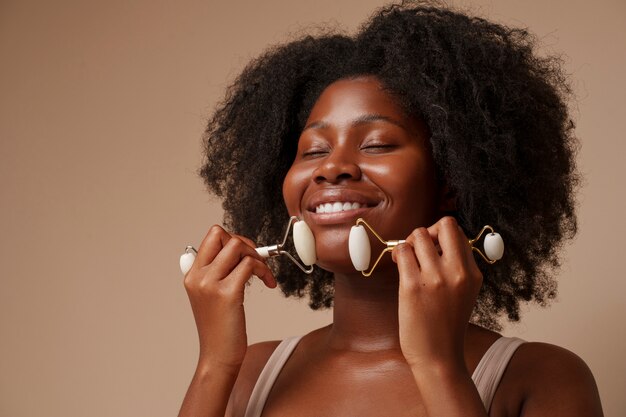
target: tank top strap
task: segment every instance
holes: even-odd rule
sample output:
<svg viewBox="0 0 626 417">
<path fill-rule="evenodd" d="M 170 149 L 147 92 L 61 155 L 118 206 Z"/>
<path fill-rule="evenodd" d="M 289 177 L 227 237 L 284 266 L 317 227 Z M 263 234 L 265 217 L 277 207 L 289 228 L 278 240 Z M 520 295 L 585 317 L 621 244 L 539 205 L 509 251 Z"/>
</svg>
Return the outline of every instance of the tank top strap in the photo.
<svg viewBox="0 0 626 417">
<path fill-rule="evenodd" d="M 492 401 L 498 386 L 511 358 L 519 346 L 526 341 L 513 337 L 499 337 L 490 347 L 483 356 L 478 365 L 473 373 L 472 378 L 481 398 L 487 412 L 489 412 Z"/>
<path fill-rule="evenodd" d="M 274 383 L 281 371 L 284 365 L 299 342 L 303 335 L 285 338 L 276 348 L 268 360 L 257 380 L 248 402 L 244 417 L 260 417 L 270 391 Z"/>
<path fill-rule="evenodd" d="M 482 357 L 472 376 L 475 385 L 480 395 L 487 412 L 489 412 L 490 406 L 498 386 L 511 358 L 519 346 L 526 341 L 513 337 L 500 337 L 490 347 Z M 244 417 L 260 417 L 272 387 L 283 367 L 302 337 L 302 335 L 284 339 L 276 348 L 268 360 L 257 380 L 252 392 L 245 412 Z"/>
</svg>

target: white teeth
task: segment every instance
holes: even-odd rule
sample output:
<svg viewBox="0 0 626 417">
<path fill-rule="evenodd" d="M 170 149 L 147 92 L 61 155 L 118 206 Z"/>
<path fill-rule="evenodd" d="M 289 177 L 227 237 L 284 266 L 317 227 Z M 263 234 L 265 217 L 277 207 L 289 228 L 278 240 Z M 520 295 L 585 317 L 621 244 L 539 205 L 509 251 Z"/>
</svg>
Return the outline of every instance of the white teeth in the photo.
<svg viewBox="0 0 626 417">
<path fill-rule="evenodd" d="M 344 211 L 353 210 L 360 208 L 364 206 L 359 203 L 353 202 L 355 203 L 345 202 L 336 202 L 332 203 L 328 203 L 322 204 L 316 207 L 316 213 L 332 213 Z"/>
</svg>

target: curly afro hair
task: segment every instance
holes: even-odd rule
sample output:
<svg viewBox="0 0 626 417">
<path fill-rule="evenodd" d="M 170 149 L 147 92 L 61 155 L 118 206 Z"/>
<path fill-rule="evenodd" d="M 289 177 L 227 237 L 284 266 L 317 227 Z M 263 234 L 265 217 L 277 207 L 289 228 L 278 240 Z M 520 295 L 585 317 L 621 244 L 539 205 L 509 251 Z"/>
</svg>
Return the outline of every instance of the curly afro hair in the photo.
<svg viewBox="0 0 626 417">
<path fill-rule="evenodd" d="M 422 119 L 428 125 L 437 174 L 455 194 L 457 210 L 453 215 L 469 236 L 475 234 L 486 224 L 493 224 L 507 242 L 506 256 L 494 265 L 478 262 L 485 278 L 471 321 L 493 329 L 500 329 L 499 318 L 505 313 L 512 322 L 520 319 L 520 302 L 534 300 L 543 306 L 557 294 L 553 272 L 559 265 L 558 248 L 576 234 L 575 193 L 579 180 L 575 164 L 577 144 L 567 106 L 571 93 L 558 57 L 540 57 L 534 52 L 535 40 L 525 29 L 511 28 L 460 12 L 438 3 L 420 1 L 391 5 L 381 9 L 352 36 L 326 31 L 271 48 L 250 63 L 230 87 L 209 122 L 203 140 L 205 158 L 199 173 L 210 191 L 223 199 L 225 227 L 265 245 L 280 241 L 288 215 L 282 196 L 282 182 L 296 154 L 298 138 L 314 102 L 325 88 L 336 80 L 366 75 L 375 77 L 393 94 L 406 112 Z M 270 262 L 285 296 L 309 297 L 311 309 L 331 307 L 333 299 L 333 274 L 318 268 L 308 276 L 286 260 L 275 259 Z"/>
</svg>

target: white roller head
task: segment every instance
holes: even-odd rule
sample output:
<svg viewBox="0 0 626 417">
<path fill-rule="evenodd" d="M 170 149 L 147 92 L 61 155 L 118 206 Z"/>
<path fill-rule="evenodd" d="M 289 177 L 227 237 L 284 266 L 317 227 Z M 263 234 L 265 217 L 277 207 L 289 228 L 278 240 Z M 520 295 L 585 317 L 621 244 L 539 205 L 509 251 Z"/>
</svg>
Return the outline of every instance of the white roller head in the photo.
<svg viewBox="0 0 626 417">
<path fill-rule="evenodd" d="M 356 226 L 352 226 L 349 236 L 349 251 L 351 260 L 356 270 L 360 271 L 364 271 L 369 267 L 371 256 L 371 248 L 369 238 L 365 229 L 361 224 Z"/>
<path fill-rule="evenodd" d="M 189 253 L 184 253 L 180 258 L 180 265 L 181 271 L 185 276 L 189 270 L 190 270 L 195 259 L 195 254 L 191 252 L 187 252 Z"/>
<path fill-rule="evenodd" d="M 486 255 L 490 260 L 494 261 L 499 260 L 502 258 L 504 250 L 504 243 L 502 237 L 497 233 L 490 233 L 485 236 L 484 243 L 484 250 Z"/>
<path fill-rule="evenodd" d="M 265 258 L 269 258 L 270 257 L 269 248 L 271 247 L 267 246 L 263 246 L 265 247 L 259 247 L 255 248 L 255 251 L 261 256 Z"/>
<path fill-rule="evenodd" d="M 312 232 L 308 225 L 303 221 L 296 221 L 293 226 L 293 240 L 296 251 L 301 260 L 304 265 L 309 266 L 315 264 L 316 260 L 316 255 L 315 240 Z"/>
</svg>

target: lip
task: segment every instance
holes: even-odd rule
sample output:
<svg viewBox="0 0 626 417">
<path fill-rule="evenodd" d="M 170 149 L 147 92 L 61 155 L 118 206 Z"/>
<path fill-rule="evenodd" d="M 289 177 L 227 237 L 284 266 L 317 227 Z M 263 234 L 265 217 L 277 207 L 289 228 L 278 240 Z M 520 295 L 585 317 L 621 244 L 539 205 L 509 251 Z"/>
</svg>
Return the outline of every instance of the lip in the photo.
<svg viewBox="0 0 626 417">
<path fill-rule="evenodd" d="M 343 202 L 358 203 L 361 205 L 366 206 L 359 209 L 346 211 L 346 213 L 355 212 L 364 209 L 370 208 L 379 204 L 381 200 L 380 198 L 374 198 L 353 190 L 345 189 L 326 189 L 314 193 L 309 199 L 307 206 L 308 211 L 314 214 L 320 215 L 320 214 L 315 213 L 316 207 L 323 203 Z M 339 213 L 328 213 L 330 215 L 341 214 Z"/>
<path fill-rule="evenodd" d="M 307 213 L 312 222 L 316 224 L 322 225 L 339 224 L 346 223 L 352 220 L 352 223 L 354 223 L 358 217 L 362 217 L 364 213 L 373 208 L 374 207 L 360 207 L 362 208 L 332 213 L 317 213 L 309 211 Z"/>
<path fill-rule="evenodd" d="M 358 217 L 363 217 L 366 212 L 379 205 L 383 199 L 377 195 L 370 195 L 353 189 L 341 188 L 326 188 L 314 192 L 308 200 L 306 215 L 309 220 L 314 224 L 323 225 L 354 223 Z M 316 213 L 316 207 L 323 203 L 343 202 L 358 203 L 364 207 L 356 209 L 331 213 Z"/>
</svg>

